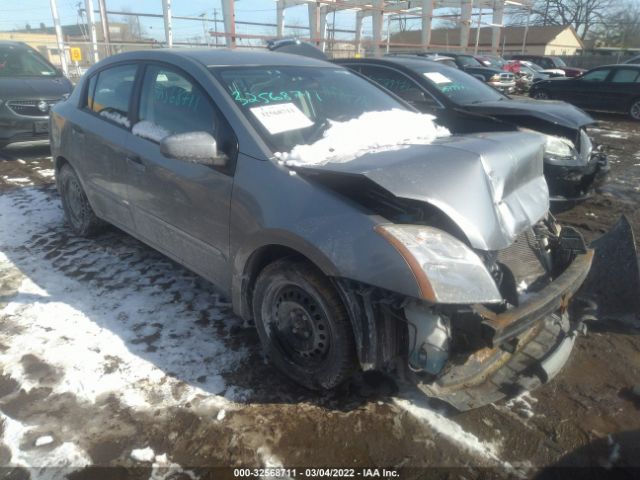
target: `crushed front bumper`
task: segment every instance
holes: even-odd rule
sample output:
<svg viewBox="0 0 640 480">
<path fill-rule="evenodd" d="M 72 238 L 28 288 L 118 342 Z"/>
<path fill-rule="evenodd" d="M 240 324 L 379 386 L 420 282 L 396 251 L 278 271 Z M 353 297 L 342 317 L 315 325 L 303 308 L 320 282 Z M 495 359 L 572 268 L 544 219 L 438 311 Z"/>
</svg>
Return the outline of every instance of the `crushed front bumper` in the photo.
<svg viewBox="0 0 640 480">
<path fill-rule="evenodd" d="M 426 394 L 443 400 L 460 410 L 467 410 L 491 403 L 524 390 L 529 390 L 552 379 L 569 359 L 579 322 L 569 322 L 568 308 L 570 300 L 582 285 L 589 272 L 594 254 L 592 249 L 583 254 L 578 254 L 566 270 L 547 286 L 538 292 L 530 294 L 526 301 L 505 313 L 497 314 L 481 306 L 474 306 L 473 310 L 481 320 L 481 331 L 487 346 L 462 359 L 451 362 L 437 379 L 415 372 L 413 378 L 415 385 Z"/>
<path fill-rule="evenodd" d="M 585 199 L 592 195 L 593 191 L 603 185 L 607 181 L 610 167 L 607 155 L 602 152 L 595 152 L 586 166 L 582 167 L 569 167 L 553 165 L 547 162 L 544 165 L 544 173 L 549 187 L 550 199 L 553 202 L 577 202 Z"/>
</svg>

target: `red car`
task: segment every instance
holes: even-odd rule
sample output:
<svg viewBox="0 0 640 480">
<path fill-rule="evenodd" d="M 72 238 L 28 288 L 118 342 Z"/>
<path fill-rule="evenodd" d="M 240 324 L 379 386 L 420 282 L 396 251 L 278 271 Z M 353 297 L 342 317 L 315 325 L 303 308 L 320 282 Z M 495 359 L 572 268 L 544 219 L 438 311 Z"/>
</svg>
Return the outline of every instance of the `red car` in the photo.
<svg viewBox="0 0 640 480">
<path fill-rule="evenodd" d="M 561 58 L 554 56 L 531 55 L 527 54 L 514 54 L 508 58 L 512 60 L 524 60 L 529 61 L 538 65 L 544 69 L 559 69 L 564 70 L 566 77 L 575 77 L 580 75 L 586 71 L 585 69 L 574 67 L 569 67 Z"/>
</svg>

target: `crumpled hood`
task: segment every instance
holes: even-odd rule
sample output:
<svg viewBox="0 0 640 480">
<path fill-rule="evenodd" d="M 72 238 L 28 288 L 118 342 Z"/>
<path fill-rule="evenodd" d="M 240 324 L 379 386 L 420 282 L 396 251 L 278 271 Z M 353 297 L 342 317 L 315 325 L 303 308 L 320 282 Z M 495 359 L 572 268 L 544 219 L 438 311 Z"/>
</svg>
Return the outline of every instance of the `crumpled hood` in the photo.
<svg viewBox="0 0 640 480">
<path fill-rule="evenodd" d="M 69 80 L 64 77 L 17 77 L 15 78 L 0 78 L 0 98 L 5 100 L 18 99 L 58 99 L 64 94 L 71 93 L 73 87 Z"/>
<path fill-rule="evenodd" d="M 543 137 L 537 134 L 518 132 L 502 132 L 452 137 L 436 141 L 430 145 L 414 145 L 394 150 L 366 154 L 349 162 L 297 167 L 291 167 L 302 175 L 308 174 L 309 178 L 338 175 L 356 178 L 363 176 L 397 197 L 425 202 L 438 208 L 456 223 L 466 236 L 472 247 L 482 250 L 501 250 L 512 244 L 517 235 L 544 217 L 549 208 L 549 193 L 543 174 Z"/>
<path fill-rule="evenodd" d="M 478 104 L 465 106 L 465 109 L 471 112 L 479 114 L 487 115 L 507 121 L 512 122 L 518 126 L 518 118 L 533 118 L 553 123 L 553 124 L 572 129 L 577 129 L 597 123 L 594 119 L 582 110 L 570 104 L 561 101 L 521 100 L 502 100 L 504 101 L 485 102 Z"/>
</svg>

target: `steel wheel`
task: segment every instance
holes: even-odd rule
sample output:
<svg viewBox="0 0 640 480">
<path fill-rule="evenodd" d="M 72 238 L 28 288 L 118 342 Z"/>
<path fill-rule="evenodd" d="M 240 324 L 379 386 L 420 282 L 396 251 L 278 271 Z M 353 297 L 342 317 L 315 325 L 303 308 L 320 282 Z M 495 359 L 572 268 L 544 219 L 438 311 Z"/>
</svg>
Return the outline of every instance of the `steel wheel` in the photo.
<svg viewBox="0 0 640 480">
<path fill-rule="evenodd" d="M 300 384 L 312 389 L 333 388 L 347 379 L 357 367 L 352 327 L 339 295 L 327 277 L 311 265 L 301 261 L 283 259 L 268 265 L 259 275 L 254 289 L 253 302 L 254 317 L 261 342 L 274 364 L 284 373 Z"/>
<path fill-rule="evenodd" d="M 630 109 L 630 116 L 635 120 L 636 120 L 640 121 L 640 99 L 635 101 L 634 102 Z"/>
<path fill-rule="evenodd" d="M 98 232 L 104 225 L 104 224 L 94 213 L 75 171 L 68 165 L 64 165 L 60 170 L 57 176 L 57 183 L 66 219 L 74 232 L 79 235 L 84 236 L 91 236 Z"/>
</svg>

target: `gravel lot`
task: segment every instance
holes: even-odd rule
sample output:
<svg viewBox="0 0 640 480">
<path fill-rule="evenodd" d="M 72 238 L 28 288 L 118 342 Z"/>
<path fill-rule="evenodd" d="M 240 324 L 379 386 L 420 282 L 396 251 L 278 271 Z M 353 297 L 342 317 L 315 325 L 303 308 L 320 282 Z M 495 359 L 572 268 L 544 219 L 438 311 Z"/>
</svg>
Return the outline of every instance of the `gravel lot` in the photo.
<svg viewBox="0 0 640 480">
<path fill-rule="evenodd" d="M 213 478 L 211 467 L 320 466 L 404 468 L 408 476 L 419 476 L 423 467 L 445 467 L 437 472 L 446 477 L 457 467 L 504 476 L 534 477 L 553 465 L 610 468 L 640 467 L 640 395 L 640 349 L 640 318 L 634 325 L 604 318 L 579 339 L 569 364 L 552 383 L 512 400 L 461 414 L 436 405 L 381 376 L 368 375 L 331 394 L 315 395 L 291 383 L 264 360 L 254 328 L 235 317 L 212 285 L 114 228 L 93 241 L 74 237 L 63 222 L 47 146 L 29 143 L 0 152 L 0 467 L 0 478 L 135 478 L 146 479 Z M 612 181 L 591 200 L 559 216 L 563 222 L 577 226 L 590 239 L 604 233 L 624 212 L 640 234 L 640 131 L 638 125 L 617 117 L 603 117 L 595 138 L 609 146 L 612 162 Z"/>
</svg>

